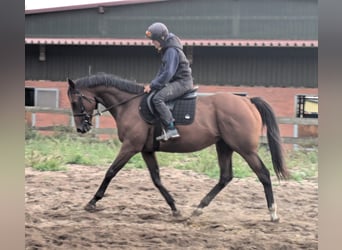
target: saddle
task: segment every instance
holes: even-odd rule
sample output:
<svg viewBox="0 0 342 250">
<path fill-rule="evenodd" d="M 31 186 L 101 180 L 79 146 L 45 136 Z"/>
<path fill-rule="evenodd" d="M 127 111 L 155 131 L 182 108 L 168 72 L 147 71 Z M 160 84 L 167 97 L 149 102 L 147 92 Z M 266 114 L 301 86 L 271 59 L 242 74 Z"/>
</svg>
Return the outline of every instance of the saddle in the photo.
<svg viewBox="0 0 342 250">
<path fill-rule="evenodd" d="M 173 100 L 169 101 L 165 103 L 170 110 L 175 120 L 175 125 L 188 125 L 192 123 L 194 119 L 195 115 L 196 104 L 197 94 L 198 87 L 197 86 L 187 92 L 183 95 Z M 142 100 L 139 107 L 139 112 L 144 121 L 150 124 L 160 123 L 160 121 L 158 113 L 155 109 L 152 101 L 151 101 L 156 92 L 155 90 L 148 95 L 145 95 Z"/>
</svg>

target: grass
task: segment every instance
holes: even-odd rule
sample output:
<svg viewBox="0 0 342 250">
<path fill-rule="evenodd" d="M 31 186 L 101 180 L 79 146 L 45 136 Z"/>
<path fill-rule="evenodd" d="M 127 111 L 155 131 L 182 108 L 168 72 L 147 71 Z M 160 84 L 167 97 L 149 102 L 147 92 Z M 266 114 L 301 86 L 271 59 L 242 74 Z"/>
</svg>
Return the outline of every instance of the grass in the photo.
<svg viewBox="0 0 342 250">
<path fill-rule="evenodd" d="M 25 164 L 41 171 L 55 171 L 66 170 L 68 164 L 75 164 L 95 166 L 108 166 L 112 163 L 120 148 L 120 142 L 115 140 L 111 141 L 100 141 L 88 135 L 82 136 L 75 134 L 71 134 L 60 131 L 56 131 L 53 136 L 43 136 L 31 131 L 26 131 L 25 158 Z M 212 178 L 219 178 L 219 168 L 217 164 L 217 159 L 215 147 L 213 146 L 201 151 L 187 154 L 157 152 L 158 162 L 161 167 L 173 167 L 178 169 L 189 170 L 204 174 Z M 308 152 L 298 151 L 289 151 L 286 155 L 286 162 L 291 173 L 293 179 L 299 181 L 316 177 L 318 173 L 318 169 L 317 150 Z M 233 154 L 233 165 L 234 177 L 239 178 L 243 178 L 251 176 L 255 176 L 245 161 L 237 154 Z M 274 174 L 273 168 L 270 155 L 266 147 L 259 148 L 259 155 L 273 176 Z M 125 168 L 147 168 L 140 154 L 137 154 L 126 164 Z"/>
</svg>

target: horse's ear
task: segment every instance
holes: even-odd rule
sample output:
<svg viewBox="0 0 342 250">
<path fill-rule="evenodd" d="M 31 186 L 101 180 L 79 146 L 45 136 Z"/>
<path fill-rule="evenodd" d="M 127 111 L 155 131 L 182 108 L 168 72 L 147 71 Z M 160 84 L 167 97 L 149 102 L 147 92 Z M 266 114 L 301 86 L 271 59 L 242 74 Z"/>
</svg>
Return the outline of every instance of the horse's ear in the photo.
<svg viewBox="0 0 342 250">
<path fill-rule="evenodd" d="M 67 80 L 68 80 L 69 85 L 70 89 L 75 89 L 75 84 L 72 80 L 68 78 Z"/>
</svg>

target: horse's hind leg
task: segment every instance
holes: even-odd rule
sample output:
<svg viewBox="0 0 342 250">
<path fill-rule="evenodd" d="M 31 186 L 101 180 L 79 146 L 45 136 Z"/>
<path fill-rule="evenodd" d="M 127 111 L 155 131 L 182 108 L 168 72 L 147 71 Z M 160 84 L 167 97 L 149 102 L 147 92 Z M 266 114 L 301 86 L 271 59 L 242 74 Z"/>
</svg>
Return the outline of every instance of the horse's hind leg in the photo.
<svg viewBox="0 0 342 250">
<path fill-rule="evenodd" d="M 233 152 L 227 144 L 222 140 L 221 140 L 216 143 L 216 149 L 218 157 L 218 161 L 220 169 L 220 177 L 219 181 L 212 189 L 201 201 L 197 208 L 192 214 L 196 216 L 201 214 L 203 208 L 209 205 L 209 204 L 222 189 L 231 181 L 233 177 L 232 168 L 232 154 Z"/>
<path fill-rule="evenodd" d="M 252 154 L 240 155 L 244 158 L 255 173 L 260 181 L 263 185 L 267 203 L 271 218 L 271 221 L 275 222 L 279 222 L 279 218 L 277 214 L 277 209 L 276 204 L 274 201 L 274 199 L 270 174 L 269 170 L 267 169 L 257 153 L 250 153 Z"/>
<path fill-rule="evenodd" d="M 150 173 L 152 180 L 154 184 L 158 189 L 170 207 L 174 216 L 180 216 L 180 214 L 175 205 L 174 199 L 172 197 L 165 187 L 162 185 L 159 172 L 159 167 L 154 152 L 142 152 L 142 155 L 145 162 L 146 163 Z"/>
</svg>

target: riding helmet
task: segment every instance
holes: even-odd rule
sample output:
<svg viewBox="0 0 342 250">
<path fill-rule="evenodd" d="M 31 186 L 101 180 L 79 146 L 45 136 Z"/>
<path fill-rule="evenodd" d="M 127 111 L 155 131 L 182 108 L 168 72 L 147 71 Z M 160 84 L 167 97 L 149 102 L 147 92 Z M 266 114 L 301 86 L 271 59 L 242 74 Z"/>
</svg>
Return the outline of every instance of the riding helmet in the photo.
<svg viewBox="0 0 342 250">
<path fill-rule="evenodd" d="M 146 37 L 152 40 L 154 40 L 158 41 L 162 46 L 165 42 L 165 38 L 166 39 L 169 33 L 168 28 L 163 23 L 157 22 L 149 26 L 145 33 Z"/>
</svg>

